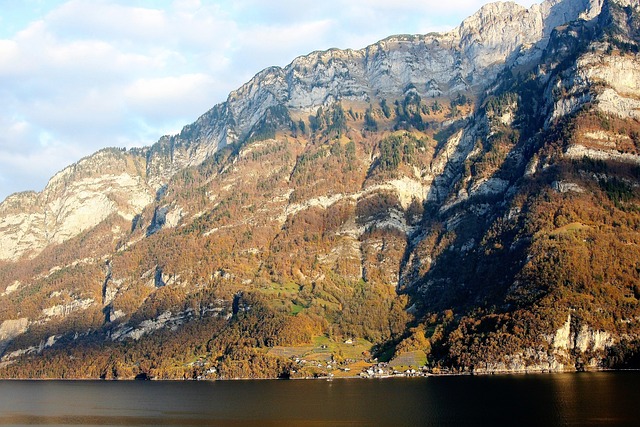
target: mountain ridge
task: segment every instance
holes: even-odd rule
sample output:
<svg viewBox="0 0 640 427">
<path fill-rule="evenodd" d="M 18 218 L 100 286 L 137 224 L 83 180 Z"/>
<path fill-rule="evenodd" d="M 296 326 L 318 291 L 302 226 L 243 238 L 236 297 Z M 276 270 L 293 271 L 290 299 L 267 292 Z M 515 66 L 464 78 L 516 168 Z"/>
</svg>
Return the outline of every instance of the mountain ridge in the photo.
<svg viewBox="0 0 640 427">
<path fill-rule="evenodd" d="M 407 64 L 397 70 L 384 68 L 387 44 L 402 44 L 403 36 L 393 36 L 362 49 L 318 51 L 297 58 L 284 68 L 271 67 L 261 71 L 247 83 L 231 93 L 226 102 L 216 105 L 192 124 L 186 126 L 178 135 L 162 137 L 154 146 L 130 151 L 134 154 L 147 152 L 146 179 L 149 185 L 157 191 L 164 185 L 169 177 L 185 167 L 197 165 L 212 155 L 221 147 L 242 141 L 260 121 L 268 108 L 285 103 L 290 108 L 309 110 L 342 98 L 361 98 L 365 101 L 373 95 L 367 87 L 398 94 L 412 84 L 422 96 L 449 94 L 469 89 L 464 67 L 478 74 L 477 66 L 472 63 L 484 57 L 488 63 L 479 64 L 479 68 L 490 69 L 492 63 L 499 62 L 514 53 L 522 36 L 524 44 L 540 42 L 545 35 L 544 20 L 551 17 L 553 21 L 560 12 L 554 12 L 554 8 L 574 4 L 570 2 L 547 1 L 528 10 L 514 3 L 493 3 L 484 7 L 452 31 L 434 36 L 412 36 L 413 41 L 419 40 L 424 47 L 417 46 L 418 52 L 409 57 L 408 65 L 424 62 L 416 59 L 428 45 L 444 43 L 449 46 L 417 70 L 407 71 Z M 322 81 L 312 74 L 303 82 L 299 72 L 301 68 L 318 68 L 346 56 L 341 63 L 343 73 L 350 68 L 344 63 L 359 61 L 365 66 L 346 87 L 324 87 L 332 82 L 344 82 L 345 78 L 335 79 L 331 73 Z M 6 233 L 1 233 L 0 241 L 5 250 L 0 252 L 0 258 L 13 259 L 24 253 L 25 248 L 12 254 L 12 247 L 22 247 Z M 513 18 L 508 24 L 494 18 L 502 13 L 526 15 L 534 30 L 521 34 L 519 21 Z M 598 8 L 597 2 L 582 1 L 583 7 L 567 7 L 561 14 L 577 17 L 587 3 L 592 11 Z M 28 238 L 29 244 L 36 247 L 35 254 L 44 247 L 37 235 L 52 234 L 48 231 L 34 230 L 33 235 Z M 486 36 L 488 20 L 490 36 L 510 34 L 497 42 L 484 46 L 478 39 Z M 472 58 L 470 65 L 461 64 L 462 70 L 453 65 L 461 58 Z M 137 188 L 138 197 L 148 199 L 148 190 Z M 77 232 L 83 232 L 88 225 L 78 224 Z M 504 48 L 504 40 L 513 38 L 513 43 Z M 429 72 L 429 66 L 441 69 L 438 73 Z M 516 27 L 520 35 L 514 38 L 510 36 Z M 381 57 L 374 65 L 369 65 L 370 59 Z M 367 70 L 381 70 L 373 77 Z M 5 221 L 5 226 L 9 226 L 9 234 L 15 229 Z M 427 85 L 431 90 L 420 90 L 421 85 Z M 483 78 L 474 85 L 482 88 Z M 358 84 L 358 74 L 366 80 Z M 450 79 L 452 65 L 456 76 Z M 98 215 L 94 225 L 105 217 Z M 21 227 L 33 228 L 20 221 Z M 284 87 L 274 87 L 284 81 Z M 320 89 L 314 91 L 313 85 L 318 85 Z M 77 163 L 88 161 L 89 156 Z M 253 94 L 263 98 L 250 98 Z M 103 202 L 101 208 L 109 208 Z M 443 64 L 448 64 L 448 68 L 442 68 Z M 49 191 L 47 186 L 43 192 Z"/>
</svg>

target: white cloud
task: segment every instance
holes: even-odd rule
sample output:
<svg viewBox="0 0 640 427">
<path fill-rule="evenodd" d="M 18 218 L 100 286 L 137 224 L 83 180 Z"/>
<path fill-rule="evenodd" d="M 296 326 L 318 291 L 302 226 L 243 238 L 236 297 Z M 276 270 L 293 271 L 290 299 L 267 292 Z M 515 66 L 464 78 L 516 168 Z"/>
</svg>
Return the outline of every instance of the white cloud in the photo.
<svg viewBox="0 0 640 427">
<path fill-rule="evenodd" d="M 335 47 L 329 44 L 333 42 L 331 35 L 337 31 L 338 24 L 330 19 L 325 19 L 299 23 L 291 23 L 287 25 L 270 25 L 258 24 L 246 30 L 237 37 L 238 46 L 235 50 L 234 62 L 243 64 L 242 68 L 253 68 L 250 73 L 251 77 L 263 68 L 273 65 L 285 66 L 297 56 L 309 53 L 315 50 Z M 257 69 L 254 64 L 260 64 Z"/>
<path fill-rule="evenodd" d="M 52 12 L 47 18 L 47 23 L 52 30 L 66 38 L 84 37 L 105 38 L 113 40 L 135 40 L 139 43 L 148 42 L 162 33 L 167 27 L 166 13 L 162 10 L 147 8 L 130 7 L 101 0 L 96 1 L 76 0 L 71 0 Z"/>
<path fill-rule="evenodd" d="M 22 17 L 29 24 L 0 41 L 0 200 L 15 190 L 42 189 L 51 175 L 71 163 L 105 146 L 128 146 L 154 143 L 163 133 L 179 131 L 180 127 L 191 122 L 263 68 L 272 65 L 285 65 L 297 56 L 316 50 L 332 48 L 360 48 L 395 33 L 417 33 L 451 28 L 485 3 L 479 0 L 444 1 L 384 0 L 321 1 L 313 0 L 239 0 L 232 2 L 217 0 L 160 0 L 153 2 L 141 0 L 57 0 L 59 4 L 37 12 L 29 19 Z M 0 9 L 0 22 L 4 23 L 9 16 Z"/>
<path fill-rule="evenodd" d="M 170 120 L 177 115 L 186 116 L 199 113 L 191 111 L 191 104 L 202 105 L 207 103 L 213 105 L 216 101 L 206 95 L 210 93 L 216 88 L 215 82 L 210 76 L 202 73 L 186 74 L 187 75 L 153 78 L 141 78 L 131 83 L 124 91 L 124 98 L 128 107 L 146 117 L 160 121 Z M 184 111 L 189 112 L 184 115 Z"/>
<path fill-rule="evenodd" d="M 4 137 L 0 138 L 0 192 L 8 195 L 13 192 L 40 189 L 49 178 L 69 164 L 69 158 L 78 159 L 90 154 L 93 150 L 87 150 L 76 144 L 66 144 L 59 141 L 45 131 L 39 130 L 24 122 L 16 122 L 8 127 L 13 131 Z M 4 127 L 5 122 L 0 120 L 0 124 Z"/>
</svg>

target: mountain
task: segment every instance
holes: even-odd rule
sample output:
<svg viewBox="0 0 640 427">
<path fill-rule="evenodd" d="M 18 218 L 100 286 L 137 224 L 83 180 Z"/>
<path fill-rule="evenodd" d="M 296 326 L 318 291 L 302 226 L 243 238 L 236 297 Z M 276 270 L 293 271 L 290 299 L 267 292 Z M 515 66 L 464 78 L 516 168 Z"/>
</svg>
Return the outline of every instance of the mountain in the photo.
<svg viewBox="0 0 640 427">
<path fill-rule="evenodd" d="M 267 111 L 282 106 L 302 114 L 314 113 L 318 107 L 339 100 L 368 102 L 376 99 L 397 98 L 413 87 L 423 97 L 437 96 L 449 99 L 458 92 L 478 93 L 492 81 L 508 60 L 526 50 L 525 58 L 539 56 L 550 29 L 583 13 L 593 14 L 593 6 L 586 2 L 547 2 L 530 10 L 512 3 L 489 4 L 448 34 L 391 37 L 359 51 L 342 51 L 335 49 L 298 58 L 285 68 L 273 67 L 260 72 L 250 82 L 231 94 L 226 102 L 216 106 L 176 136 L 164 138 L 148 150 L 124 153 L 119 157 L 102 152 L 85 159 L 56 175 L 40 195 L 29 193 L 14 195 L 1 206 L 0 214 L 2 219 L 0 259 L 14 260 L 24 255 L 36 255 L 50 243 L 60 243 L 99 223 L 112 213 L 117 212 L 129 221 L 131 212 L 140 211 L 177 171 L 200 164 L 222 147 L 245 142 L 275 123 L 265 123 Z M 112 189 L 132 194 L 132 201 L 109 194 Z M 96 166 L 114 169 L 113 176 L 105 177 L 107 170 L 86 174 Z M 102 184 L 82 179 L 106 180 Z M 76 200 L 85 188 L 94 195 L 83 194 Z M 112 184 L 111 179 L 124 181 Z M 125 159 L 132 165 L 124 166 Z"/>
<path fill-rule="evenodd" d="M 490 3 L 449 33 L 393 36 L 360 50 L 329 50 L 298 57 L 289 66 L 265 69 L 178 134 L 164 137 L 151 147 L 131 150 L 105 149 L 54 175 L 43 192 L 14 194 L 0 205 L 0 375 L 13 377 L 158 378 L 316 376 L 365 368 L 377 360 L 389 361 L 389 369 L 424 366 L 432 373 L 445 370 L 477 372 L 552 371 L 635 366 L 640 346 L 640 66 L 640 6 L 629 0 L 551 0 L 527 9 L 512 3 Z"/>
</svg>

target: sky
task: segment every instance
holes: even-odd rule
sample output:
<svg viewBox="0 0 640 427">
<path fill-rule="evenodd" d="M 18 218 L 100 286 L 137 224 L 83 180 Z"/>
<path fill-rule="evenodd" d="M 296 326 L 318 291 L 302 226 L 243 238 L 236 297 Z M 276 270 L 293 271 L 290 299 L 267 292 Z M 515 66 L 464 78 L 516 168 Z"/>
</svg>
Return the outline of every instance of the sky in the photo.
<svg viewBox="0 0 640 427">
<path fill-rule="evenodd" d="M 183 126 L 191 123 L 262 69 L 272 65 L 285 66 L 298 56 L 331 48 L 361 48 L 393 34 L 419 34 L 452 29 L 487 2 L 482 0 L 269 0 L 20 0 L 0 0 L 0 201 L 11 193 L 28 190 L 41 191 L 56 172 L 102 148 L 147 146 L 156 142 L 162 135 L 178 133 Z M 517 0 L 527 7 L 539 1 Z"/>
</svg>

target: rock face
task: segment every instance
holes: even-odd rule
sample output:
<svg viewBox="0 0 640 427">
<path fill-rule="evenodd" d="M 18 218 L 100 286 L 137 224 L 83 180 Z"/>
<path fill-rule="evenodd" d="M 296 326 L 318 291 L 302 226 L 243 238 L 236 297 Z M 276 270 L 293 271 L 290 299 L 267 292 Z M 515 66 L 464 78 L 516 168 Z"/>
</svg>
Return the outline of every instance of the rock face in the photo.
<svg viewBox="0 0 640 427">
<path fill-rule="evenodd" d="M 585 324 L 579 325 L 572 324 L 572 317 L 569 315 L 566 322 L 556 332 L 551 341 L 553 348 L 566 351 L 577 351 L 583 353 L 588 350 L 595 351 L 601 351 L 612 344 L 611 335 L 604 331 L 595 331 Z"/>
<path fill-rule="evenodd" d="M 15 319 L 4 320 L 0 325 L 0 352 L 4 352 L 5 349 L 12 339 L 18 336 L 27 331 L 29 322 L 29 318 L 22 318 L 13 320 Z"/>
<path fill-rule="evenodd" d="M 232 118 L 235 126 L 225 132 L 217 144 L 228 143 L 245 137 L 271 107 L 284 104 L 289 108 L 312 112 L 318 107 L 342 99 L 368 101 L 377 97 L 398 96 L 413 87 L 421 96 L 451 96 L 460 91 L 483 90 L 504 67 L 506 62 L 515 60 L 525 64 L 541 54 L 541 49 L 554 27 L 581 17 L 592 18 L 600 13 L 601 2 L 595 0 L 567 1 L 548 1 L 528 9 L 511 2 L 488 4 L 450 33 L 420 36 L 393 36 L 361 50 L 332 50 L 314 53 L 298 58 L 285 68 L 273 67 L 260 72 L 248 83 L 232 93 L 225 104 L 215 107 L 187 130 L 198 129 L 202 120 L 224 117 Z M 200 136 L 197 141 L 206 140 Z M 213 135 L 221 136 L 219 131 Z"/>
<path fill-rule="evenodd" d="M 513 3 L 490 3 L 449 33 L 390 37 L 360 50 L 328 50 L 299 57 L 286 67 L 267 68 L 175 136 L 166 136 L 147 149 L 100 151 L 55 175 L 42 193 L 15 194 L 0 205 L 0 354 L 20 366 L 22 355 L 42 352 L 44 358 L 65 346 L 89 351 L 98 342 L 117 352 L 98 376 L 118 376 L 126 361 L 149 356 L 151 347 L 187 349 L 198 362 L 175 368 L 168 376 L 216 362 L 214 373 L 236 366 L 272 366 L 256 348 L 308 342 L 313 335 L 363 337 L 380 347 L 427 354 L 431 366 L 478 372 L 572 370 L 620 362 L 640 337 L 638 225 L 640 144 L 640 37 L 638 4 L 625 0 L 550 0 L 526 9 Z M 126 354 L 129 343 L 140 355 Z M 171 364 L 152 364 L 162 370 Z"/>
<path fill-rule="evenodd" d="M 491 82 L 507 61 L 530 62 L 538 56 L 553 27 L 582 16 L 591 17 L 598 15 L 601 5 L 596 1 L 546 1 L 527 9 L 513 3 L 488 4 L 450 33 L 422 36 L 401 36 L 391 37 L 361 50 L 329 50 L 298 58 L 285 68 L 273 67 L 260 72 L 248 83 L 230 94 L 227 102 L 216 106 L 176 136 L 163 138 L 147 152 L 133 151 L 129 153 L 106 150 L 79 162 L 56 175 L 41 194 L 25 193 L 11 196 L 0 205 L 0 259 L 16 260 L 24 255 L 35 256 L 46 246 L 63 242 L 96 225 L 113 213 L 129 220 L 154 200 L 155 195 L 177 171 L 202 163 L 223 146 L 245 140 L 273 106 L 284 105 L 288 108 L 309 111 L 338 100 L 356 100 L 368 102 L 373 99 L 388 96 L 395 97 L 412 87 L 422 96 L 451 96 L 462 91 L 480 92 Z M 626 70 L 625 79 L 616 83 L 637 82 L 637 68 L 628 63 L 611 66 L 593 77 L 612 76 L 622 68 Z M 624 108 L 623 111 L 634 111 L 638 108 Z"/>
<path fill-rule="evenodd" d="M 23 333 L 27 329 L 28 325 L 28 319 L 24 318 L 14 320 L 4 320 L 0 326 L 0 341 L 4 341 L 12 338 Z"/>
<path fill-rule="evenodd" d="M 155 199 L 155 191 L 147 182 L 144 171 L 144 159 L 118 150 L 104 150 L 63 170 L 52 178 L 42 193 L 22 193 L 11 196 L 0 205 L 0 259 L 16 260 L 25 255 L 33 257 L 48 245 L 62 243 L 84 231 L 92 228 L 114 214 L 130 221 Z"/>
<path fill-rule="evenodd" d="M 51 307 L 46 308 L 42 310 L 43 315 L 49 317 L 65 317 L 75 311 L 81 310 L 85 310 L 94 304 L 94 301 L 91 299 L 86 299 L 84 300 L 75 300 L 70 303 L 66 304 L 55 305 Z"/>
<path fill-rule="evenodd" d="M 178 170 L 201 164 L 221 147 L 246 140 L 260 123 L 269 109 L 281 105 L 293 110 L 310 111 L 338 100 L 370 101 L 382 97 L 395 97 L 411 88 L 421 95 L 450 97 L 460 92 L 481 92 L 507 64 L 514 61 L 526 66 L 540 56 L 545 43 L 554 27 L 579 17 L 592 18 L 600 12 L 601 2 L 595 0 L 565 1 L 552 0 L 528 9 L 513 3 L 490 3 L 449 33 L 421 36 L 393 36 L 361 50 L 328 50 L 297 58 L 285 68 L 273 67 L 258 73 L 251 81 L 230 94 L 226 102 L 216 106 L 176 136 L 163 138 L 148 151 L 119 152 L 115 150 L 104 150 L 55 175 L 41 194 L 25 193 L 11 196 L 0 205 L 0 259 L 15 260 L 24 255 L 35 256 L 48 245 L 61 243 L 98 224 L 114 213 L 130 220 L 154 200 L 155 195 Z M 606 79 L 617 87 L 637 87 L 638 71 L 633 62 L 620 60 L 613 64 L 593 66 L 588 60 L 581 65 L 583 85 L 589 85 L 593 79 Z M 629 112 L 635 118 L 638 108 L 630 96 L 620 100 L 618 91 L 601 95 L 603 109 Z M 556 117 L 572 108 L 559 106 Z M 570 86 L 580 89 L 571 81 Z"/>
</svg>

